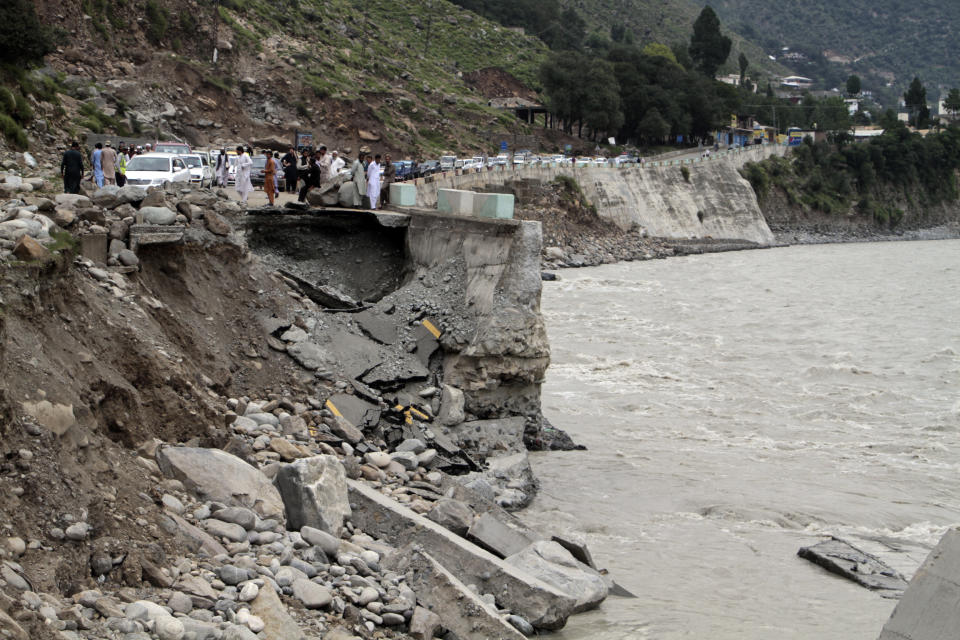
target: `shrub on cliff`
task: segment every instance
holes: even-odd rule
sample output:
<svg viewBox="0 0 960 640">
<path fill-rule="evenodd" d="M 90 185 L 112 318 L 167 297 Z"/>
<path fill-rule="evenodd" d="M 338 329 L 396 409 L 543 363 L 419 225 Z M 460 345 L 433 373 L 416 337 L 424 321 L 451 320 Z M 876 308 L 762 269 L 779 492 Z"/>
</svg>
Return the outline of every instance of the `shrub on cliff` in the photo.
<svg viewBox="0 0 960 640">
<path fill-rule="evenodd" d="M 44 55 L 53 50 L 52 38 L 48 29 L 38 19 L 32 0 L 3 0 L 0 4 L 0 61 L 13 65 L 31 65 L 41 61 Z"/>
</svg>

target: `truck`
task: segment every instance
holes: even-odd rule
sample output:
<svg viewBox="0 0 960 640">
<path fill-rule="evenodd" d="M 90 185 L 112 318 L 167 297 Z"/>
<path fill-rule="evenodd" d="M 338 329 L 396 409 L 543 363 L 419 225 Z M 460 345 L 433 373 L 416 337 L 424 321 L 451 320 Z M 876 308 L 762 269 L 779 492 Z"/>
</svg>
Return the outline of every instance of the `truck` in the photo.
<svg viewBox="0 0 960 640">
<path fill-rule="evenodd" d="M 457 160 L 456 156 L 450 155 L 446 155 L 440 157 L 440 171 L 450 171 L 454 170 Z"/>
</svg>

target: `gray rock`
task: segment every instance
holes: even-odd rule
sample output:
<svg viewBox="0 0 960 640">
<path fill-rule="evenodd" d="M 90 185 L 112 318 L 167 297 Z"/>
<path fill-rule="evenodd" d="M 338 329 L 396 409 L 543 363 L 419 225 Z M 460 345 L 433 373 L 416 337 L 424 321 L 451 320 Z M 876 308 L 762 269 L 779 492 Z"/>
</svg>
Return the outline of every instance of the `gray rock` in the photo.
<svg viewBox="0 0 960 640">
<path fill-rule="evenodd" d="M 346 476 L 343 466 L 336 456 L 323 455 L 298 460 L 280 468 L 275 479 L 275 483 L 281 495 L 286 512 L 288 528 L 296 530 L 304 526 L 310 526 L 327 532 L 338 537 L 345 518 L 350 516 L 351 511 L 347 493 Z"/>
<path fill-rule="evenodd" d="M 576 603 L 573 612 L 577 613 L 597 607 L 608 595 L 608 587 L 598 572 L 576 560 L 571 553 L 555 542 L 543 540 L 535 542 L 522 551 L 506 558 L 506 562 L 553 586 L 562 592 L 575 599 Z"/>
<path fill-rule="evenodd" d="M 265 475 L 237 457 L 218 449 L 212 449 L 164 446 L 158 449 L 156 457 L 158 465 L 165 475 L 180 480 L 188 490 L 205 500 L 212 500 L 232 505 L 250 508 L 262 517 L 276 519 L 282 523 L 284 516 L 284 505 L 279 493 Z"/>
<path fill-rule="evenodd" d="M 295 581 L 292 585 L 293 595 L 308 609 L 319 609 L 329 606 L 332 601 L 332 595 L 329 589 L 304 578 Z"/>
<path fill-rule="evenodd" d="M 305 526 L 300 529 L 300 534 L 304 541 L 313 546 L 319 547 L 327 556 L 332 557 L 336 555 L 339 549 L 340 543 L 339 539 L 327 532 L 309 526 Z"/>
<path fill-rule="evenodd" d="M 261 640 L 261 638 L 247 627 L 240 625 L 230 625 L 223 633 L 222 640 Z"/>
<path fill-rule="evenodd" d="M 467 539 L 471 540 L 479 546 L 502 558 L 518 553 L 524 549 L 535 540 L 527 536 L 526 532 L 515 529 L 488 512 L 483 514 L 473 522 L 466 534 Z"/>
<path fill-rule="evenodd" d="M 416 454 L 411 451 L 397 451 L 390 454 L 391 460 L 398 463 L 408 470 L 415 470 L 418 466 L 419 462 Z"/>
<path fill-rule="evenodd" d="M 155 225 L 170 225 L 175 222 L 177 214 L 166 207 L 158 207 L 150 206 L 148 207 L 141 207 L 140 212 L 144 218 L 145 223 Z"/>
<path fill-rule="evenodd" d="M 412 452 L 415 454 L 420 454 L 426 450 L 426 445 L 422 440 L 415 438 L 405 440 L 398 445 L 395 450 L 399 452 Z"/>
<path fill-rule="evenodd" d="M 91 528 L 89 524 L 85 522 L 78 522 L 69 526 L 65 531 L 65 535 L 67 539 L 77 541 L 85 540 Z"/>
<path fill-rule="evenodd" d="M 224 538 L 234 542 L 241 542 L 245 540 L 247 536 L 246 531 L 243 527 L 237 524 L 225 522 L 217 519 L 208 519 L 203 522 L 204 527 L 211 535 Z"/>
<path fill-rule="evenodd" d="M 177 619 L 171 616 L 165 616 L 157 619 L 155 622 L 154 632 L 156 633 L 160 640 L 183 640 L 185 631 L 182 623 Z"/>
<path fill-rule="evenodd" d="M 417 606 L 414 611 L 410 620 L 409 629 L 410 636 L 417 640 L 432 640 L 442 626 L 442 621 L 439 615 L 424 607 Z"/>
<path fill-rule="evenodd" d="M 191 598 L 187 595 L 179 591 L 175 591 L 171 595 L 167 602 L 167 606 L 175 613 L 188 614 L 193 608 L 193 603 Z"/>
<path fill-rule="evenodd" d="M 145 199 L 147 194 L 146 189 L 138 186 L 131 185 L 127 185 L 117 190 L 116 197 L 119 204 L 138 203 Z"/>
<path fill-rule="evenodd" d="M 139 265 L 139 259 L 137 255 L 132 251 L 125 248 L 118 253 L 118 259 L 121 264 L 125 266 L 135 266 Z"/>
<path fill-rule="evenodd" d="M 463 391 L 449 385 L 443 385 L 442 390 L 440 408 L 437 418 L 437 422 L 441 425 L 446 426 L 452 426 L 457 425 L 463 422 L 465 418 L 465 403 Z"/>
<path fill-rule="evenodd" d="M 131 620 L 154 620 L 160 617 L 170 615 L 165 608 L 155 603 L 145 600 L 139 600 L 127 605 L 125 609 L 125 617 Z"/>
<path fill-rule="evenodd" d="M 506 617 L 507 622 L 519 631 L 525 636 L 532 636 L 535 631 L 533 626 L 526 620 L 520 616 L 511 614 Z"/>
<path fill-rule="evenodd" d="M 222 521 L 239 525 L 244 529 L 248 531 L 255 529 L 257 518 L 256 514 L 251 510 L 241 507 L 228 507 L 223 509 L 219 509 L 213 513 L 213 517 Z"/>
<path fill-rule="evenodd" d="M 321 348 L 312 342 L 304 341 L 288 345 L 287 351 L 300 365 L 309 370 L 314 371 L 325 367 L 327 363 L 325 354 Z"/>
<path fill-rule="evenodd" d="M 249 574 L 247 569 L 245 569 L 231 565 L 225 565 L 220 567 L 217 573 L 218 577 L 227 585 L 237 585 L 249 579 Z"/>
<path fill-rule="evenodd" d="M 449 498 L 442 498 L 435 503 L 433 508 L 426 517 L 460 536 L 465 536 L 474 521 L 474 512 L 466 503 Z"/>
<path fill-rule="evenodd" d="M 90 198 L 94 205 L 107 208 L 112 208 L 120 203 L 118 202 L 117 195 L 119 191 L 119 187 L 112 185 L 105 185 L 105 186 L 97 190 Z"/>
</svg>

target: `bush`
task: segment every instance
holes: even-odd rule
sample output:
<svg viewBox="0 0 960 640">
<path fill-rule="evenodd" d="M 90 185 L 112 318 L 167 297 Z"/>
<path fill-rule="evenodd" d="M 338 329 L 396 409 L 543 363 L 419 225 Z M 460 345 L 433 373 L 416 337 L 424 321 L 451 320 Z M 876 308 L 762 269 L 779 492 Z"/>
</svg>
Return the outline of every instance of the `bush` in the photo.
<svg viewBox="0 0 960 640">
<path fill-rule="evenodd" d="M 159 5 L 156 0 L 148 0 L 146 7 L 147 28 L 146 33 L 147 38 L 154 44 L 160 44 L 166 33 L 169 23 L 169 14 L 167 10 Z"/>
<path fill-rule="evenodd" d="M 15 113 L 16 109 L 16 101 L 12 92 L 6 87 L 0 86 L 0 113 L 11 115 Z"/>
<path fill-rule="evenodd" d="M 24 130 L 8 115 L 4 114 L 0 114 L 0 130 L 7 141 L 13 146 L 19 149 L 26 149 L 28 146 L 28 141 Z"/>
<path fill-rule="evenodd" d="M 759 199 L 765 197 L 769 189 L 770 183 L 770 179 L 763 166 L 757 163 L 750 162 L 746 164 L 741 173 L 750 183 Z"/>
<path fill-rule="evenodd" d="M 3 0 L 0 4 L 0 60 L 13 65 L 32 64 L 39 62 L 48 53 L 54 50 L 49 29 L 40 23 L 32 0 Z"/>
<path fill-rule="evenodd" d="M 689 183 L 690 181 L 690 172 L 689 168 L 685 166 L 681 166 L 681 173 L 685 182 Z"/>
<path fill-rule="evenodd" d="M 33 111 L 28 102 L 21 94 L 17 93 L 14 95 L 15 103 L 14 117 L 21 123 L 25 124 L 33 119 Z"/>
</svg>

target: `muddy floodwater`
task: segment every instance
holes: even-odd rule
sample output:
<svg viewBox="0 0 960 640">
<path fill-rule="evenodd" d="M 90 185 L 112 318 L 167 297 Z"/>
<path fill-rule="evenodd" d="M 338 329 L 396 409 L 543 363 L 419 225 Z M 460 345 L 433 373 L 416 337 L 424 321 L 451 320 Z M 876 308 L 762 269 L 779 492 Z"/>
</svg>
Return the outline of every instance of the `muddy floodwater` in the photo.
<svg viewBox="0 0 960 640">
<path fill-rule="evenodd" d="M 700 256 L 561 271 L 559 282 L 545 283 L 543 307 L 554 355 L 542 398 L 545 414 L 590 450 L 536 455 L 533 461 L 543 489 L 524 519 L 584 535 L 597 561 L 638 598 L 610 598 L 597 611 L 573 617 L 557 639 L 656 638 L 874 640 L 896 603 L 797 558 L 797 550 L 835 534 L 873 553 L 909 577 L 949 525 L 960 524 L 960 240 L 809 246 Z"/>
</svg>

